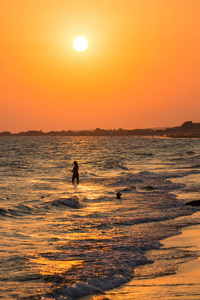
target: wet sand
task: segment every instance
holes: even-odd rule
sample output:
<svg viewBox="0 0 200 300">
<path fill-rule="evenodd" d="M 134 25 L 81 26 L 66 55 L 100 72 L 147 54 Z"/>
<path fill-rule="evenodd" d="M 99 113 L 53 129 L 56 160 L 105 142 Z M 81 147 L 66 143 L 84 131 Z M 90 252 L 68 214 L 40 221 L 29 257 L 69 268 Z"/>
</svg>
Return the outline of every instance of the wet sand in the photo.
<svg viewBox="0 0 200 300">
<path fill-rule="evenodd" d="M 189 251 L 194 251 L 197 256 L 198 257 L 186 258 L 186 262 L 179 264 L 175 274 L 167 275 L 149 279 L 134 279 L 130 282 L 122 286 L 111 291 L 106 292 L 104 295 L 85 297 L 81 299 L 86 300 L 131 300 L 138 299 L 142 300 L 167 299 L 182 299 L 187 300 L 200 299 L 200 225 L 186 227 L 182 230 L 182 234 L 168 238 L 162 241 L 163 247 L 161 248 L 177 248 Z"/>
</svg>

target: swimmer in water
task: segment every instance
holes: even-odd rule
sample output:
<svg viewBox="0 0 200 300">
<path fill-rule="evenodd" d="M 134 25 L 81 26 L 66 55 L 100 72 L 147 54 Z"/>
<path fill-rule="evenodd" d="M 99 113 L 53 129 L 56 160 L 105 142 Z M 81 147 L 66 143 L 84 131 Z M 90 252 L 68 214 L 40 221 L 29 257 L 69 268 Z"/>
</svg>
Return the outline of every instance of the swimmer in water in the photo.
<svg viewBox="0 0 200 300">
<path fill-rule="evenodd" d="M 72 178 L 72 183 L 73 185 L 76 178 L 77 184 L 79 184 L 79 178 L 78 167 L 79 169 L 77 161 L 74 161 L 74 166 L 72 172 L 73 173 Z"/>
</svg>

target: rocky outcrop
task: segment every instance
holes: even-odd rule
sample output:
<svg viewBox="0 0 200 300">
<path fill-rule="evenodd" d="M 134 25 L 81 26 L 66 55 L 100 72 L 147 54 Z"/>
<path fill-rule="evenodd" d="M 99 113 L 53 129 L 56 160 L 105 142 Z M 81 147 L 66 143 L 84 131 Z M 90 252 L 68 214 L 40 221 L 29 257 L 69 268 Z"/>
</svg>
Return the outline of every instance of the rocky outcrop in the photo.
<svg viewBox="0 0 200 300">
<path fill-rule="evenodd" d="M 194 201 L 187 202 L 186 205 L 196 206 L 200 206 L 200 200 L 192 200 Z"/>
</svg>

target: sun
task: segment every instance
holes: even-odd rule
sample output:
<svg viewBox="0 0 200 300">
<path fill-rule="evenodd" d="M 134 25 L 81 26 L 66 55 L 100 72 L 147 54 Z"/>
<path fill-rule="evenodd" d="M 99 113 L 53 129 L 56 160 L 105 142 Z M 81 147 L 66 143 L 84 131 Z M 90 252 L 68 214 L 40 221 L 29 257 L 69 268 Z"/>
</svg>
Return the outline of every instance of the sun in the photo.
<svg viewBox="0 0 200 300">
<path fill-rule="evenodd" d="M 80 51 L 84 51 L 86 50 L 88 46 L 88 42 L 86 38 L 82 36 L 79 36 L 75 38 L 73 42 L 73 46 L 75 50 Z"/>
</svg>

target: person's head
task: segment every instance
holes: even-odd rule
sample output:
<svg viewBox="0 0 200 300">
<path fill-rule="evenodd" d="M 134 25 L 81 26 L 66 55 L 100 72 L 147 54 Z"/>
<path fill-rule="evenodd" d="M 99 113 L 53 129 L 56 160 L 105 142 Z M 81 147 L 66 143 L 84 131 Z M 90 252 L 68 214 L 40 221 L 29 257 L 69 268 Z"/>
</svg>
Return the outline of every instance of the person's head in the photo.
<svg viewBox="0 0 200 300">
<path fill-rule="evenodd" d="M 77 161 L 74 161 L 74 165 L 78 166 L 76 165 L 78 165 Z"/>
<path fill-rule="evenodd" d="M 121 199 L 121 197 L 122 193 L 118 192 L 116 193 L 117 199 Z"/>
</svg>

